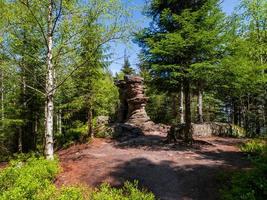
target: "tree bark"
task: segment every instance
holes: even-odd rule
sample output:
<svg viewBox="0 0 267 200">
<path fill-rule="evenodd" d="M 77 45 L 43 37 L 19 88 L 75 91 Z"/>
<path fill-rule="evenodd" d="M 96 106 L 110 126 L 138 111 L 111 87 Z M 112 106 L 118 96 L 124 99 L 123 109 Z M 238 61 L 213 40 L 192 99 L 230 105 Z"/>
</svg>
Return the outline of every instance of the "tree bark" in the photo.
<svg viewBox="0 0 267 200">
<path fill-rule="evenodd" d="M 183 123 L 185 123 L 184 116 L 184 92 L 183 87 L 181 84 L 180 95 L 180 121 L 181 125 Z"/>
<path fill-rule="evenodd" d="M 88 111 L 87 123 L 88 129 L 88 135 L 90 138 L 94 138 L 93 127 L 93 117 L 92 108 L 90 104 Z"/>
<path fill-rule="evenodd" d="M 175 122 L 176 122 L 178 114 L 177 103 L 178 103 L 177 100 L 178 99 L 176 94 L 172 94 L 172 116 L 174 120 L 175 118 Z"/>
<path fill-rule="evenodd" d="M 239 115 L 237 103 L 234 99 L 233 106 L 233 124 L 238 125 L 238 115 Z"/>
<path fill-rule="evenodd" d="M 57 117 L 57 130 L 59 135 L 62 135 L 62 113 L 61 108 L 58 112 Z"/>
<path fill-rule="evenodd" d="M 34 134 L 34 149 L 36 149 L 37 142 L 38 128 L 38 115 L 39 114 L 35 113 L 35 117 L 33 118 L 35 118 L 34 127 L 34 132 L 33 130 Z"/>
<path fill-rule="evenodd" d="M 52 0 L 50 0 L 48 7 L 48 29 L 47 40 L 48 44 L 47 55 L 47 67 L 46 88 L 46 108 L 45 110 L 46 114 L 45 118 L 46 118 L 45 130 L 46 128 L 45 135 L 45 154 L 46 158 L 52 160 L 54 159 L 53 138 L 53 127 L 54 97 L 54 72 L 55 74 L 54 68 L 52 62 L 52 48 L 53 44 L 52 31 L 53 27 L 52 14 L 52 7 L 53 3 Z"/>
<path fill-rule="evenodd" d="M 4 73 L 2 69 L 1 71 L 1 116 L 2 126 L 2 130 L 4 130 L 4 121 L 5 117 L 4 112 Z"/>
<path fill-rule="evenodd" d="M 201 87 L 200 87 L 198 91 L 198 107 L 197 105 L 198 109 L 198 121 L 199 123 L 203 123 L 204 122 L 203 117 L 203 91 Z"/>
<path fill-rule="evenodd" d="M 184 84 L 185 103 L 185 125 L 186 123 L 185 130 L 185 142 L 192 142 L 192 138 L 191 123 L 191 106 L 190 89 L 190 83 L 188 79 L 185 79 Z"/>
<path fill-rule="evenodd" d="M 18 140 L 18 152 L 21 153 L 22 153 L 23 150 L 22 147 L 23 149 L 22 144 L 22 129 L 23 128 L 19 127 Z"/>
</svg>

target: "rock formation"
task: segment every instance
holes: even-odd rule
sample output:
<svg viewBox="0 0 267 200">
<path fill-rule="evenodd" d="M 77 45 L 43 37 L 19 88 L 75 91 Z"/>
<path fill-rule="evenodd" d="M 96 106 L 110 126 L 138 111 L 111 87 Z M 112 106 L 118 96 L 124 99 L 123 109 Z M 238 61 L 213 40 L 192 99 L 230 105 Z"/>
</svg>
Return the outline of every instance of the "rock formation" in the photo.
<svg viewBox="0 0 267 200">
<path fill-rule="evenodd" d="M 242 128 L 236 125 L 228 123 L 214 122 L 208 122 L 210 123 L 196 124 L 192 124 L 193 134 L 193 136 L 202 137 L 220 136 L 221 137 L 244 137 L 245 135 L 245 130 Z"/>
<path fill-rule="evenodd" d="M 120 80 L 115 83 L 119 89 L 120 97 L 120 106 L 118 112 L 118 121 L 120 124 L 120 129 L 124 129 L 119 131 L 120 132 L 124 131 L 127 132 L 132 132 L 142 134 L 166 134 L 169 128 L 163 125 L 158 125 L 151 121 L 146 112 L 145 107 L 147 103 L 149 98 L 145 96 L 144 91 L 143 78 L 136 76 L 124 76 L 124 80 Z"/>
<path fill-rule="evenodd" d="M 192 135 L 195 137 L 210 137 L 214 136 L 225 137 L 244 137 L 245 135 L 245 130 L 242 128 L 236 125 L 227 123 L 214 122 L 210 122 L 208 123 L 196 124 L 192 123 L 191 127 Z M 172 126 L 168 134 L 168 141 L 170 142 L 174 141 L 175 142 L 179 139 L 184 139 L 184 130 L 185 124 L 178 124 Z"/>
</svg>

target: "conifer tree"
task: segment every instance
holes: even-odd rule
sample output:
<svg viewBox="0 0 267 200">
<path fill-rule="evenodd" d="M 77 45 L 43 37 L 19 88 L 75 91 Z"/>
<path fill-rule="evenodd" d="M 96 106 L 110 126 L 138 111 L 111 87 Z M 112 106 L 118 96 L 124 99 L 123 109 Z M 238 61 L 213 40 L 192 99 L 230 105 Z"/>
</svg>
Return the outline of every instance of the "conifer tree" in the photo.
<svg viewBox="0 0 267 200">
<path fill-rule="evenodd" d="M 219 7 L 219 3 L 217 0 L 195 1 L 168 1 L 154 0 L 150 3 L 147 14 L 153 18 L 153 23 L 151 27 L 144 30 L 137 35 L 137 40 L 143 49 L 146 59 L 150 64 L 150 71 L 153 78 L 158 87 L 168 91 L 176 91 L 177 94 L 182 82 L 185 101 L 185 116 L 186 130 L 185 141 L 191 141 L 192 137 L 190 129 L 191 123 L 190 93 L 192 85 L 194 85 L 193 78 L 197 77 L 201 78 L 200 74 L 204 74 L 205 70 L 209 69 L 220 59 L 219 55 L 222 48 L 221 43 L 221 24 L 224 17 Z"/>
<path fill-rule="evenodd" d="M 128 56 L 127 55 L 126 51 L 125 49 L 124 58 L 124 63 L 122 67 L 121 72 L 125 75 L 131 75 L 135 74 L 135 70 L 131 67 Z"/>
</svg>

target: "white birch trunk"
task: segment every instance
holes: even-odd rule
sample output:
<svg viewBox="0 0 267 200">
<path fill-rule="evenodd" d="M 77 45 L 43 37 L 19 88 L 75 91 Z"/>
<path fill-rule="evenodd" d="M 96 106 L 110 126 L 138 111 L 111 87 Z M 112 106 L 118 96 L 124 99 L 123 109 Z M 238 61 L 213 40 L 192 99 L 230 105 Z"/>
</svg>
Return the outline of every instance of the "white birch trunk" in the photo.
<svg viewBox="0 0 267 200">
<path fill-rule="evenodd" d="M 200 89 L 199 88 L 198 95 L 198 121 L 199 123 L 203 123 L 203 91 Z"/>
<path fill-rule="evenodd" d="M 185 123 L 184 116 L 184 95 L 183 86 L 181 86 L 180 97 L 180 123 Z"/>
<path fill-rule="evenodd" d="M 53 44 L 52 31 L 53 27 L 52 14 L 52 0 L 50 0 L 50 2 L 48 8 L 48 29 L 47 40 L 48 44 L 47 57 L 47 67 L 46 88 L 46 106 L 45 111 L 46 117 L 45 115 L 46 120 L 45 135 L 45 155 L 47 159 L 54 159 L 53 138 L 53 120 L 54 104 L 53 100 L 54 96 L 54 90 L 53 92 L 54 86 L 54 70 L 52 62 L 52 48 Z"/>
<path fill-rule="evenodd" d="M 60 109 L 57 115 L 57 131 L 59 135 L 62 135 L 62 113 L 61 109 Z"/>
</svg>

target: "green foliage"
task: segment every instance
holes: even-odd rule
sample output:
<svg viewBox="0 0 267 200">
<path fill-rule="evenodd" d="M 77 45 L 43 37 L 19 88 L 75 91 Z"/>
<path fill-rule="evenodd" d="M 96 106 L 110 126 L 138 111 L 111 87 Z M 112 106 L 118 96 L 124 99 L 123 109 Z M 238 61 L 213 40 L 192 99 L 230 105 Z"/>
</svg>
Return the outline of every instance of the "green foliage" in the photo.
<svg viewBox="0 0 267 200">
<path fill-rule="evenodd" d="M 58 147 L 77 139 L 77 135 L 81 135 L 87 131 L 82 130 L 86 125 L 88 110 L 93 111 L 94 117 L 100 115 L 113 115 L 117 102 L 117 92 L 111 75 L 107 68 L 109 57 L 109 42 L 119 39 L 123 39 L 128 22 L 126 19 L 129 15 L 124 4 L 121 0 L 111 0 L 100 1 L 96 0 L 84 1 L 66 1 L 53 1 L 52 12 L 52 24 L 53 30 L 51 36 L 53 41 L 52 62 L 55 85 L 53 85 L 55 118 L 62 112 L 61 123 L 54 123 L 56 139 L 55 143 Z M 43 150 L 42 146 L 44 133 L 45 103 L 46 83 L 48 38 L 47 34 L 48 16 L 48 3 L 35 0 L 27 1 L 14 1 L 0 0 L 0 11 L 1 19 L 0 26 L 0 70 L 1 104 L 0 154 L 2 159 L 3 155 L 8 156 L 15 152 L 21 151 L 26 153 L 41 147 L 39 151 Z M 76 121 L 80 121 L 82 125 L 76 126 Z M 58 128 L 58 124 L 63 125 Z"/>
<path fill-rule="evenodd" d="M 56 188 L 53 182 L 60 169 L 57 161 L 50 161 L 43 158 L 39 158 L 28 155 L 20 155 L 18 159 L 10 162 L 7 168 L 0 171 L 0 200 L 26 200 L 30 199 L 35 200 L 151 200 L 155 199 L 154 195 L 144 190 L 139 190 L 137 181 L 133 183 L 126 182 L 121 189 L 117 189 L 113 188 L 107 184 L 103 184 L 99 189 L 94 191 L 83 186 L 64 186 L 59 189 Z"/>
<path fill-rule="evenodd" d="M 0 176 L 0 199 L 6 200 L 29 199 L 48 199 L 52 192 L 55 191 L 55 186 L 51 184 L 59 170 L 58 166 L 57 161 L 49 161 L 43 158 L 37 158 L 33 157 L 26 160 L 20 159 L 15 161 L 11 161 L 8 167 L 1 171 Z M 43 198 L 39 198 L 40 195 Z"/>
<path fill-rule="evenodd" d="M 164 123 L 168 124 L 177 122 L 177 115 L 173 112 L 176 112 L 170 105 L 177 103 L 172 97 L 174 96 L 167 93 L 163 93 L 158 91 L 149 90 L 148 92 L 147 90 L 147 96 L 149 96 L 149 100 L 146 110 L 148 114 L 154 122 L 159 123 Z M 177 110 L 178 112 L 178 107 Z"/>
<path fill-rule="evenodd" d="M 135 74 L 135 70 L 131 67 L 128 57 L 127 58 L 125 54 L 124 63 L 122 67 L 121 72 L 125 75 L 134 75 Z"/>
<path fill-rule="evenodd" d="M 251 140 L 242 145 L 241 146 L 240 148 L 242 152 L 243 152 L 256 155 L 258 156 L 263 154 L 266 153 L 267 153 L 267 141 L 263 139 L 255 139 Z"/>
<path fill-rule="evenodd" d="M 244 152 L 249 153 L 254 156 L 250 157 L 254 166 L 253 168 L 245 171 L 239 172 L 234 172 L 230 177 L 228 184 L 223 188 L 221 192 L 222 196 L 222 199 L 227 200 L 263 200 L 267 198 L 267 175 L 266 177 L 267 171 L 267 144 L 266 140 L 262 140 L 256 139 L 258 140 L 252 140 L 248 142 L 241 146 L 241 150 Z"/>
<path fill-rule="evenodd" d="M 57 147 L 68 146 L 73 143 L 78 142 L 86 141 L 86 137 L 88 137 L 88 113 L 91 109 L 93 115 L 93 119 L 95 119 L 99 116 L 110 116 L 111 120 L 114 117 L 117 105 L 118 105 L 118 88 L 114 85 L 114 81 L 110 73 L 105 69 L 101 68 L 95 69 L 91 69 L 97 73 L 95 74 L 91 73 L 87 68 L 83 68 L 77 73 L 81 75 L 78 79 L 76 75 L 76 77 L 69 80 L 70 84 L 68 84 L 68 87 L 64 86 L 65 87 L 60 88 L 60 97 L 59 101 L 61 102 L 59 107 L 62 117 L 62 133 L 57 132 L 55 135 L 56 143 Z M 93 127 L 95 129 L 95 121 L 92 121 Z M 94 130 L 96 134 L 98 130 Z M 86 74 L 85 77 L 82 75 Z M 67 89 L 68 93 L 65 92 Z M 84 72 L 87 70 L 89 72 Z"/>
<path fill-rule="evenodd" d="M 266 169 L 265 172 L 261 170 L 253 170 L 247 172 L 237 173 L 233 175 L 229 184 L 233 185 L 229 188 L 225 189 L 222 193 L 222 199 L 227 200 L 262 200 L 266 199 L 267 195 L 266 190 L 267 184 L 267 180 L 265 176 L 266 174 Z"/>
<path fill-rule="evenodd" d="M 55 147 L 58 148 L 65 148 L 77 143 L 83 142 L 87 136 L 87 128 L 86 124 L 78 120 L 74 120 L 71 124 L 72 125 L 65 128 L 64 133 L 56 133 L 55 136 Z"/>
<path fill-rule="evenodd" d="M 165 4 L 161 1 L 153 0 L 150 6 L 151 12 L 147 12 L 154 18 L 154 25 L 148 29 L 145 29 L 137 35 L 137 40 L 144 51 L 145 59 L 149 64 L 150 73 L 158 84 L 158 88 L 166 86 L 162 89 L 170 91 L 179 89 L 180 82 L 185 78 L 194 78 L 197 80 L 201 79 L 205 80 L 210 78 L 209 73 L 211 73 L 214 63 L 218 61 L 221 49 L 222 38 L 221 27 L 224 17 L 218 6 L 218 1 L 211 0 L 201 2 L 199 7 L 195 10 L 194 2 L 190 1 L 187 5 L 192 5 L 192 7 L 185 7 L 178 1 L 166 1 Z M 155 29 L 155 27 L 159 27 L 159 29 Z M 156 15 L 159 19 L 157 21 Z"/>
<path fill-rule="evenodd" d="M 93 193 L 92 198 L 92 200 L 153 200 L 155 199 L 154 195 L 143 190 L 139 190 L 138 187 L 138 182 L 135 181 L 134 183 L 126 182 L 122 188 L 120 189 L 111 188 L 108 184 L 103 184 L 99 189 L 97 192 Z"/>
<path fill-rule="evenodd" d="M 181 84 L 184 88 L 188 78 L 191 88 L 184 90 L 185 94 L 190 90 L 192 103 L 191 116 L 193 122 L 197 122 L 199 117 L 197 108 L 198 104 L 196 97 L 203 90 L 203 121 L 216 121 L 234 124 L 232 133 L 237 136 L 245 136 L 253 137 L 266 134 L 266 104 L 267 100 L 266 89 L 267 78 L 266 74 L 267 66 L 266 35 L 267 3 L 263 0 L 242 0 L 232 16 L 226 17 L 220 9 L 219 1 L 215 0 L 196 1 L 152 0 L 147 7 L 146 14 L 152 18 L 151 26 L 140 31 L 136 36 L 136 40 L 142 49 L 140 69 L 140 74 L 145 78 L 149 90 L 155 90 L 147 92 L 150 99 L 148 109 L 157 122 L 175 122 L 178 110 L 174 99 L 169 100 L 172 93 L 179 95 Z M 164 92 L 161 102 L 156 97 L 159 90 Z M 177 109 L 173 115 L 168 111 Z M 161 115 L 161 111 L 166 113 L 166 117 Z"/>
<path fill-rule="evenodd" d="M 246 132 L 245 129 L 237 125 L 233 124 L 231 124 L 231 130 L 232 128 L 231 132 L 231 136 L 241 138 L 239 137 L 244 137 L 246 136 Z"/>
<path fill-rule="evenodd" d="M 116 133 L 115 135 L 113 131 L 110 127 L 103 127 L 99 129 L 95 128 L 97 129 L 94 129 L 95 133 L 95 137 L 98 138 L 114 138 L 116 137 Z"/>
<path fill-rule="evenodd" d="M 67 186 L 69 187 L 63 186 L 60 190 L 57 195 L 59 195 L 54 199 L 57 200 L 84 200 L 89 199 L 88 192 L 83 186 Z"/>
</svg>

